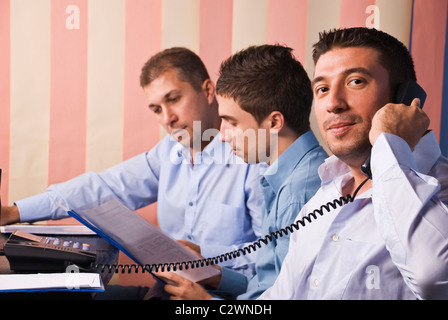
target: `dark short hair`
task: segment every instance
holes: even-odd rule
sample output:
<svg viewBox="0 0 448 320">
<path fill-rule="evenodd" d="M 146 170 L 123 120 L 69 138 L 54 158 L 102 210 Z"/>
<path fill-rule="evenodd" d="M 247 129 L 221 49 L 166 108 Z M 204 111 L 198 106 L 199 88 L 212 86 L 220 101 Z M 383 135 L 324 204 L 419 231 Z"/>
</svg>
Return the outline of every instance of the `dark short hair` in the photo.
<svg viewBox="0 0 448 320">
<path fill-rule="evenodd" d="M 313 96 L 309 78 L 301 63 L 294 58 L 291 48 L 278 45 L 262 45 L 260 46 L 252 46 L 233 55 L 222 63 L 220 69 L 216 87 L 217 94 L 221 96 L 234 99 L 242 109 L 251 114 L 259 124 L 273 111 L 280 111 L 283 115 L 288 126 L 301 135 L 310 129 L 309 118 Z"/>
<path fill-rule="evenodd" d="M 335 48 L 362 47 L 372 48 L 378 51 L 380 55 L 380 59 L 379 63 L 388 71 L 390 79 L 391 92 L 394 92 L 399 84 L 409 80 L 416 80 L 416 75 L 414 67 L 414 63 L 409 51 L 404 44 L 394 37 L 382 31 L 371 28 L 355 27 L 354 28 L 336 29 L 319 33 L 319 41 L 313 45 L 313 58 L 315 65 L 319 59 L 320 56 Z"/>
<path fill-rule="evenodd" d="M 148 85 L 163 73 L 172 69 L 177 70 L 180 80 L 188 82 L 196 91 L 200 91 L 202 85 L 205 80 L 209 79 L 209 75 L 205 66 L 200 57 L 187 48 L 179 47 L 173 47 L 162 51 L 153 56 L 146 62 L 141 71 L 140 82 L 141 87 L 144 87 Z"/>
</svg>

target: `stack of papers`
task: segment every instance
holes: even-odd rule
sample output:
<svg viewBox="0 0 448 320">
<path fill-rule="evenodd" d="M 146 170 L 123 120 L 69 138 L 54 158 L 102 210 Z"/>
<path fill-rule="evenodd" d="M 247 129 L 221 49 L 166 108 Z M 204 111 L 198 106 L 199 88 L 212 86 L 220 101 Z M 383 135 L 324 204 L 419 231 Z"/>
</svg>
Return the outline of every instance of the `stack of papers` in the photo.
<svg viewBox="0 0 448 320">
<path fill-rule="evenodd" d="M 104 287 L 99 274 L 95 273 L 41 273 L 37 274 L 6 274 L 0 275 L 0 292 L 22 292 L 45 291 L 104 291 Z"/>
</svg>

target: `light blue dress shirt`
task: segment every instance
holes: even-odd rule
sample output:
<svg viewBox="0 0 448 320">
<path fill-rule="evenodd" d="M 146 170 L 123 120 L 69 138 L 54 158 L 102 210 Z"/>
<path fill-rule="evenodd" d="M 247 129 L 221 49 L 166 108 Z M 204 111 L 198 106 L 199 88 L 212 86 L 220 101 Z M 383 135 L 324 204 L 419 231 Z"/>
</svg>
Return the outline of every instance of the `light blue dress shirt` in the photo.
<svg viewBox="0 0 448 320">
<path fill-rule="evenodd" d="M 308 200 L 313 196 L 320 186 L 320 180 L 318 174 L 318 168 L 323 162 L 327 155 L 316 139 L 311 130 L 300 137 L 283 152 L 280 156 L 266 171 L 261 181 L 262 188 L 265 200 L 262 230 L 263 236 L 276 231 L 293 223 L 297 215 Z M 245 300 L 255 299 L 273 284 L 281 268 L 283 260 L 287 253 L 289 242 L 289 234 L 257 249 L 256 268 L 256 274 L 252 277 L 247 277 L 223 268 L 221 282 L 218 290 L 234 294 L 238 299 Z"/>
<path fill-rule="evenodd" d="M 175 239 L 188 240 L 200 246 L 202 256 L 212 257 L 234 250 L 254 241 L 260 236 L 263 196 L 259 186 L 260 178 L 267 165 L 248 165 L 235 155 L 228 143 L 221 142 L 219 136 L 215 137 L 204 150 L 196 155 L 194 164 L 189 150 L 167 136 L 148 152 L 141 154 L 100 173 L 87 173 L 63 183 L 50 186 L 44 193 L 15 202 L 19 209 L 22 221 L 32 221 L 65 218 L 68 214 L 60 208 L 59 203 L 71 210 L 112 195 L 118 197 L 122 203 L 132 210 L 138 209 L 157 201 L 157 215 L 160 228 Z M 222 264 L 246 272 L 250 272 L 253 257 L 244 256 Z"/>
<path fill-rule="evenodd" d="M 434 133 L 430 132 L 422 138 L 412 153 L 407 143 L 397 136 L 382 133 L 373 147 L 371 160 L 373 176 L 371 189 L 356 197 L 354 201 L 329 212 L 292 234 L 288 253 L 278 278 L 273 287 L 265 291 L 260 299 L 448 299 L 448 159 L 442 156 Z M 309 213 L 323 204 L 340 197 L 343 185 L 352 179 L 351 171 L 343 162 L 332 156 L 318 169 L 322 179 L 322 186 L 315 196 L 304 208 L 299 216 Z"/>
</svg>

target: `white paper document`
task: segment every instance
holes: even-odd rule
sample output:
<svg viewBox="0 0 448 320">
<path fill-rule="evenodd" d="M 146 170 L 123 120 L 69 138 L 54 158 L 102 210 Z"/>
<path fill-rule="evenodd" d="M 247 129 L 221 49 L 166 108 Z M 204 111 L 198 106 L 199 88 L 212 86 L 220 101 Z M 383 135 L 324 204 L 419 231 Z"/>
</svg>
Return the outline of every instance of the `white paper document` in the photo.
<svg viewBox="0 0 448 320">
<path fill-rule="evenodd" d="M 101 204 L 91 205 L 71 211 L 69 213 L 104 238 L 112 243 L 138 263 L 144 265 L 155 265 L 159 264 L 192 261 L 201 259 L 176 241 L 126 207 L 117 198 L 113 198 Z M 189 266 L 187 270 L 184 268 L 175 272 L 194 282 L 219 274 L 219 270 L 211 266 L 197 267 L 192 268 Z"/>
<path fill-rule="evenodd" d="M 54 290 L 71 291 L 104 291 L 104 287 L 99 274 L 95 273 L 40 273 L 38 274 L 4 274 L 0 275 L 0 291 L 5 292 L 38 291 L 50 291 Z"/>
</svg>

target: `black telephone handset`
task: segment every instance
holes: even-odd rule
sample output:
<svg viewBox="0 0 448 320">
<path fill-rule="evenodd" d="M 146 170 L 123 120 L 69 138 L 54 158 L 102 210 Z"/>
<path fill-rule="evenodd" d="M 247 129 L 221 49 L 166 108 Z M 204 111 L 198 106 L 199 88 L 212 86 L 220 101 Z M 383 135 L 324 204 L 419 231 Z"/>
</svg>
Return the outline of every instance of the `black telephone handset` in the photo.
<svg viewBox="0 0 448 320">
<path fill-rule="evenodd" d="M 395 96 L 394 103 L 402 103 L 406 105 L 410 105 L 415 98 L 420 98 L 420 107 L 422 108 L 425 102 L 427 94 L 421 86 L 415 81 L 410 80 L 401 84 L 400 84 L 396 92 Z M 361 170 L 364 174 L 364 175 L 370 179 L 372 178 L 372 174 L 370 164 L 370 154 L 362 165 Z"/>
<path fill-rule="evenodd" d="M 12 233 L 4 245 L 3 252 L 9 262 L 11 270 L 33 272 L 64 272 L 69 265 L 75 265 L 79 267 L 88 269 L 96 261 L 96 254 L 95 249 L 88 244 L 51 237 L 42 237 L 17 230 Z"/>
</svg>

